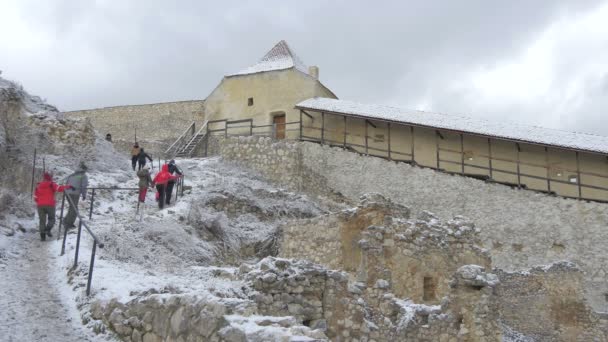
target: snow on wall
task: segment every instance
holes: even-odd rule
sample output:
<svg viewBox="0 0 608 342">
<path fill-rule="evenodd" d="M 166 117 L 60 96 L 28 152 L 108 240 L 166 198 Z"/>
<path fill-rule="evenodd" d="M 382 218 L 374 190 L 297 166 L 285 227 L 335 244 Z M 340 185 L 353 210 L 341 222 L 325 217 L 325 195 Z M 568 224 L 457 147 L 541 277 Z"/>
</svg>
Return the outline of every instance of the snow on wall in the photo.
<svg viewBox="0 0 608 342">
<path fill-rule="evenodd" d="M 510 123 L 493 122 L 459 116 L 420 111 L 406 110 L 388 106 L 364 104 L 349 101 L 325 98 L 312 98 L 299 103 L 295 106 L 298 108 L 347 114 L 361 117 L 372 118 L 422 126 L 456 131 L 532 143 L 542 144 L 600 153 L 608 153 L 608 137 L 583 133 L 578 133 L 525 125 Z"/>
<path fill-rule="evenodd" d="M 480 228 L 484 247 L 491 251 L 493 266 L 509 270 L 517 270 L 568 259 L 579 265 L 585 272 L 586 295 L 596 310 L 605 310 L 604 293 L 608 293 L 608 256 L 604 250 L 608 242 L 608 205 L 554 197 L 464 177 L 448 175 L 431 170 L 371 157 L 366 157 L 340 149 L 304 142 L 279 142 L 264 138 L 239 137 L 220 142 L 220 152 L 224 158 L 236 161 L 240 164 L 254 169 L 270 179 L 301 191 L 325 195 L 330 191 L 337 192 L 354 201 L 365 193 L 379 192 L 396 202 L 410 207 L 414 215 L 428 209 L 444 220 L 459 214 L 468 217 Z"/>
</svg>

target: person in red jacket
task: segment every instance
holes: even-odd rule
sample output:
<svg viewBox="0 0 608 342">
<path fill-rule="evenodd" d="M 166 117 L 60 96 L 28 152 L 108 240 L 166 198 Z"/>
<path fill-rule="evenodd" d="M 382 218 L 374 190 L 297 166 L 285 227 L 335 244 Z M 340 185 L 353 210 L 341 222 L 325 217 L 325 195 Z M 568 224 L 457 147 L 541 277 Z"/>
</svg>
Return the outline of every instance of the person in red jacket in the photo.
<svg viewBox="0 0 608 342">
<path fill-rule="evenodd" d="M 163 164 L 160 172 L 154 177 L 153 182 L 156 186 L 157 191 L 156 198 L 159 203 L 159 208 L 163 210 L 166 199 L 165 199 L 167 184 L 170 180 L 174 180 L 179 178 L 179 176 L 173 176 L 168 170 L 169 165 Z"/>
<path fill-rule="evenodd" d="M 42 241 L 46 240 L 46 236 L 52 237 L 51 230 L 53 228 L 55 221 L 55 193 L 65 191 L 63 190 L 70 187 L 66 185 L 60 186 L 53 182 L 51 173 L 45 172 L 43 175 L 43 180 L 37 184 L 35 191 L 34 197 L 37 207 L 39 218 L 39 228 L 41 239 Z"/>
</svg>

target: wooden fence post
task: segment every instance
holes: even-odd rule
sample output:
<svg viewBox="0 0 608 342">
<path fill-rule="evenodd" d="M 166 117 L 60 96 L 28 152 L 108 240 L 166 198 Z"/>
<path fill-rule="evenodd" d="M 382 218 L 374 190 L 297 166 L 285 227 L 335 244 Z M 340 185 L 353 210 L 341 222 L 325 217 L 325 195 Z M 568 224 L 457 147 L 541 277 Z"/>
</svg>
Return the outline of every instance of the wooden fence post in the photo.
<svg viewBox="0 0 608 342">
<path fill-rule="evenodd" d="M 390 123 L 391 122 L 387 123 L 387 131 L 388 149 L 388 159 L 390 160 L 392 159 L 391 152 L 391 133 L 390 129 L 391 127 Z"/>
<path fill-rule="evenodd" d="M 493 172 L 492 159 L 492 155 L 491 140 L 492 139 L 488 138 L 488 155 L 489 171 L 490 179 L 493 179 Z"/>
<path fill-rule="evenodd" d="M 415 162 L 415 147 L 414 130 L 414 126 L 410 126 L 411 138 L 411 150 L 412 166 Z"/>
<path fill-rule="evenodd" d="M 520 148 L 521 150 L 519 143 L 516 143 L 517 151 L 517 179 L 518 187 L 521 187 L 521 183 L 520 166 Z"/>
<path fill-rule="evenodd" d="M 343 141 L 343 147 L 345 150 L 346 146 L 347 130 L 347 117 L 348 116 L 344 115 L 344 124 Z"/>
<path fill-rule="evenodd" d="M 325 119 L 325 113 L 323 112 L 321 112 L 322 119 L 321 132 L 321 143 L 324 144 L 324 135 Z"/>
<path fill-rule="evenodd" d="M 439 136 L 439 132 L 437 131 L 435 131 L 436 149 L 436 167 L 439 171 L 440 167 L 440 155 Z"/>
<path fill-rule="evenodd" d="M 577 177 L 578 193 L 578 197 L 579 199 L 582 198 L 582 182 L 581 178 L 580 167 L 579 153 L 580 152 L 576 151 L 576 155 L 577 173 Z"/>
<path fill-rule="evenodd" d="M 366 155 L 369 155 L 368 140 L 368 121 L 369 120 L 365 119 L 365 151 Z"/>
<path fill-rule="evenodd" d="M 460 134 L 461 146 L 461 174 L 464 174 L 465 172 L 465 166 L 464 147 L 464 135 L 462 134 Z"/>
<path fill-rule="evenodd" d="M 303 118 L 302 111 L 301 109 L 299 115 L 300 113 L 299 134 L 300 140 L 302 140 L 303 132 Z"/>
<path fill-rule="evenodd" d="M 551 191 L 550 172 L 549 159 L 548 147 L 545 147 L 545 162 L 546 170 L 547 184 L 548 192 L 552 192 Z"/>
</svg>

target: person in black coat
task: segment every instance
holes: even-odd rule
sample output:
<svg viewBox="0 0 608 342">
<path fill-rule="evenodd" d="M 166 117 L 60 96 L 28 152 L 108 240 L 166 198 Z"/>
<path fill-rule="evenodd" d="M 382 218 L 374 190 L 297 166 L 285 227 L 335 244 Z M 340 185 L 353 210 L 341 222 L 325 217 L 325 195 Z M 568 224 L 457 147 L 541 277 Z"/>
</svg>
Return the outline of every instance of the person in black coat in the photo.
<svg viewBox="0 0 608 342">
<path fill-rule="evenodd" d="M 146 152 L 145 154 L 144 148 L 140 148 L 140 149 L 139 153 L 137 157 L 138 161 L 138 170 L 141 170 L 146 164 L 146 159 L 148 159 L 151 163 L 153 160 Z"/>
<path fill-rule="evenodd" d="M 175 179 L 171 179 L 170 181 L 169 179 L 166 189 L 166 193 L 165 197 L 166 201 L 166 204 L 170 204 L 171 196 L 176 181 Z M 176 172 L 179 176 L 183 176 L 183 172 L 179 169 L 175 163 L 175 160 L 172 159 L 169 163 L 168 166 L 168 172 L 173 176 Z"/>
</svg>

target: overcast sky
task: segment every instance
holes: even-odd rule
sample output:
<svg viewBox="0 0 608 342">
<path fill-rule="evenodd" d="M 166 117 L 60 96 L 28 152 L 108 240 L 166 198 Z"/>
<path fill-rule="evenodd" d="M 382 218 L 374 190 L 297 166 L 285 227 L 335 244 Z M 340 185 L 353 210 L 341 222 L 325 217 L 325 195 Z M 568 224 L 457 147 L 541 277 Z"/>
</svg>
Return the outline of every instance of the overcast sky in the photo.
<svg viewBox="0 0 608 342">
<path fill-rule="evenodd" d="M 342 99 L 469 116 L 490 120 L 511 121 L 562 129 L 608 135 L 608 2 L 595 0 L 425 1 L 269 1 L 182 1 L 54 0 L 0 0 L 0 69 L 3 77 L 21 82 L 31 93 L 39 95 L 63 110 L 205 98 L 225 75 L 253 64 L 281 39 L 285 39 L 306 64 L 320 66 L 320 79 Z"/>
</svg>

